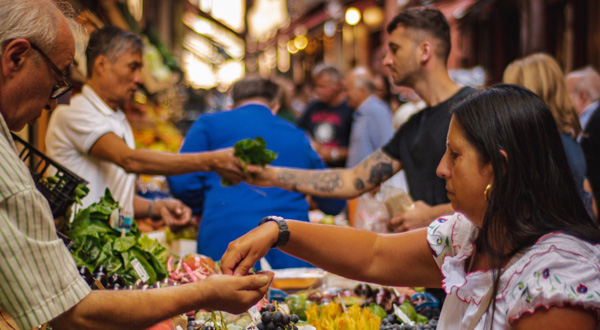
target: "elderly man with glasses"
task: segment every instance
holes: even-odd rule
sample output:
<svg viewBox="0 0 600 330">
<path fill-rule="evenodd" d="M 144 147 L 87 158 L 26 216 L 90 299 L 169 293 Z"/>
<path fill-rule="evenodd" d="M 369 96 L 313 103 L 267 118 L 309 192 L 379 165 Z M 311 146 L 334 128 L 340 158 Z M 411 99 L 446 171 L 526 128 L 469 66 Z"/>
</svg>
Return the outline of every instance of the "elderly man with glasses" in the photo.
<svg viewBox="0 0 600 330">
<path fill-rule="evenodd" d="M 242 312 L 262 298 L 268 288 L 273 273 L 240 277 L 226 276 L 214 276 L 202 281 L 181 286 L 147 291 L 127 291 L 91 290 L 80 276 L 73 259 L 61 240 L 57 237 L 51 211 L 47 201 L 37 189 L 28 169 L 19 157 L 10 131 L 19 131 L 28 123 L 33 124 L 44 109 L 52 110 L 56 105 L 56 99 L 71 88 L 71 84 L 62 72 L 70 68 L 75 52 L 75 40 L 73 32 L 79 30 L 75 22 L 60 11 L 70 9 L 67 1 L 37 0 L 0 0 L 0 309 L 0 329 L 30 329 L 47 322 L 55 329 L 144 329 L 162 320 L 197 308 L 226 310 L 236 313 Z"/>
</svg>

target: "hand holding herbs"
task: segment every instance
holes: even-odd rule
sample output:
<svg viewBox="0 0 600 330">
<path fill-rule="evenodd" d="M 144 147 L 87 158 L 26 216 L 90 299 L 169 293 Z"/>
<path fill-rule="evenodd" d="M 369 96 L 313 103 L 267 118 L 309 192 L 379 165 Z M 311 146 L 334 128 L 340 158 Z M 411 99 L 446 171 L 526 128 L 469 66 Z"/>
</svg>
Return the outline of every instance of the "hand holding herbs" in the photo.
<svg viewBox="0 0 600 330">
<path fill-rule="evenodd" d="M 246 164 L 263 166 L 269 164 L 277 158 L 278 153 L 266 149 L 266 141 L 261 137 L 256 137 L 253 139 L 246 139 L 236 142 L 234 146 L 234 156 L 238 157 L 242 164 L 242 167 L 247 176 L 249 175 L 245 167 Z M 221 181 L 222 186 L 233 186 L 232 182 L 223 178 Z"/>
</svg>

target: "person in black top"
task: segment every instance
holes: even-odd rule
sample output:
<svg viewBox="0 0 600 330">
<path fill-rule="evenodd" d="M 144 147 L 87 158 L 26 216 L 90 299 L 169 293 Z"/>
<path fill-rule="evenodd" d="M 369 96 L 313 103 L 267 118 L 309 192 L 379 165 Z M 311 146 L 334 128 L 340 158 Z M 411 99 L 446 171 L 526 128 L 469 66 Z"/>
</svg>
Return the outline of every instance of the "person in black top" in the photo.
<svg viewBox="0 0 600 330">
<path fill-rule="evenodd" d="M 389 37 L 389 49 L 383 63 L 390 71 L 395 84 L 413 88 L 427 104 L 427 108 L 412 117 L 383 148 L 376 151 L 353 168 L 315 171 L 277 167 L 251 168 L 255 175 L 249 182 L 261 186 L 274 186 L 324 197 L 353 198 L 373 189 L 397 172 L 404 168 L 408 179 L 410 194 L 416 202 L 414 209 L 391 219 L 392 228 L 398 232 L 426 226 L 439 216 L 454 213 L 446 194 L 444 180 L 437 177 L 435 170 L 445 151 L 446 140 L 450 119 L 449 109 L 457 101 L 465 98 L 476 90 L 468 87 L 464 88 L 451 81 L 446 65 L 451 46 L 449 25 L 442 13 L 434 8 L 419 7 L 409 9 L 398 14 L 387 26 Z"/>
<path fill-rule="evenodd" d="M 299 127 L 309 133 L 313 147 L 329 167 L 345 167 L 348 151 L 352 122 L 353 110 L 346 102 L 343 84 L 343 76 L 335 67 L 325 64 L 320 64 L 315 67 L 312 73 L 314 88 L 317 100 L 309 104 L 301 117 L 296 121 Z"/>
</svg>

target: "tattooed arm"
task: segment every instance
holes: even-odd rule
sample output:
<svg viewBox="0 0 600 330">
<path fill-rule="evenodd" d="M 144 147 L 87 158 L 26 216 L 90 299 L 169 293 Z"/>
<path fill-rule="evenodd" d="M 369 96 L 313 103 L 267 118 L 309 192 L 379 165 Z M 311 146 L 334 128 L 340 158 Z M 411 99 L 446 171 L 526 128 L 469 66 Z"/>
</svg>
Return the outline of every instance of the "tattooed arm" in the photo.
<svg viewBox="0 0 600 330">
<path fill-rule="evenodd" d="M 378 185 L 399 171 L 402 167 L 401 162 L 391 157 L 379 149 L 353 168 L 347 168 L 320 170 L 304 170 L 269 166 L 263 169 L 254 168 L 250 170 L 254 175 L 254 179 L 248 181 L 249 183 L 261 186 L 276 186 L 285 189 L 312 195 L 323 197 L 343 198 L 347 199 L 356 197 Z"/>
</svg>

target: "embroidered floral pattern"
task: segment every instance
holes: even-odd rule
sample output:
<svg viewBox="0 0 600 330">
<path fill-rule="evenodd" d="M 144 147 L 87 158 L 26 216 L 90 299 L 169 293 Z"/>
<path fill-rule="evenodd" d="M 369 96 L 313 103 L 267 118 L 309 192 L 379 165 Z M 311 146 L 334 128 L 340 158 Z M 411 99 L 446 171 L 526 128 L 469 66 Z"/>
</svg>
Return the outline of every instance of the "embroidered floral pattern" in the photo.
<svg viewBox="0 0 600 330">
<path fill-rule="evenodd" d="M 541 271 L 534 271 L 531 276 L 535 279 L 535 286 L 528 286 L 528 284 L 524 282 L 520 282 L 514 287 L 510 293 L 511 298 L 516 299 L 523 299 L 525 302 L 530 303 L 537 297 L 545 293 L 561 292 L 570 299 L 597 300 L 600 296 L 600 292 L 596 291 L 591 292 L 586 284 L 580 283 L 576 286 L 571 285 L 565 281 L 561 280 L 561 277 L 555 274 L 551 276 L 551 272 L 549 268 L 546 268 Z"/>
<path fill-rule="evenodd" d="M 534 246 L 530 247 L 520 259 L 502 275 L 496 297 L 496 311 L 498 316 L 504 314 L 505 318 L 497 317 L 498 329 L 510 329 L 510 324 L 525 314 L 530 314 L 540 307 L 564 306 L 566 304 L 577 306 L 590 310 L 600 317 L 600 245 L 590 245 L 574 237 L 561 233 L 551 233 L 539 239 Z M 448 316 L 440 318 L 440 323 L 447 329 L 456 329 L 466 327 L 476 312 L 478 305 L 492 283 L 491 272 L 485 271 L 465 272 L 465 265 L 474 250 L 473 242 L 477 234 L 477 228 L 459 213 L 455 215 L 434 221 L 428 228 L 428 241 L 444 278 L 441 285 L 448 294 L 442 315 L 463 315 L 460 321 L 449 321 L 457 319 Z"/>
<path fill-rule="evenodd" d="M 450 239 L 447 235 L 443 235 L 440 229 L 444 223 L 448 220 L 444 218 L 439 218 L 431 223 L 428 228 L 428 233 L 430 245 L 434 257 L 444 256 L 450 253 L 451 247 Z"/>
</svg>

